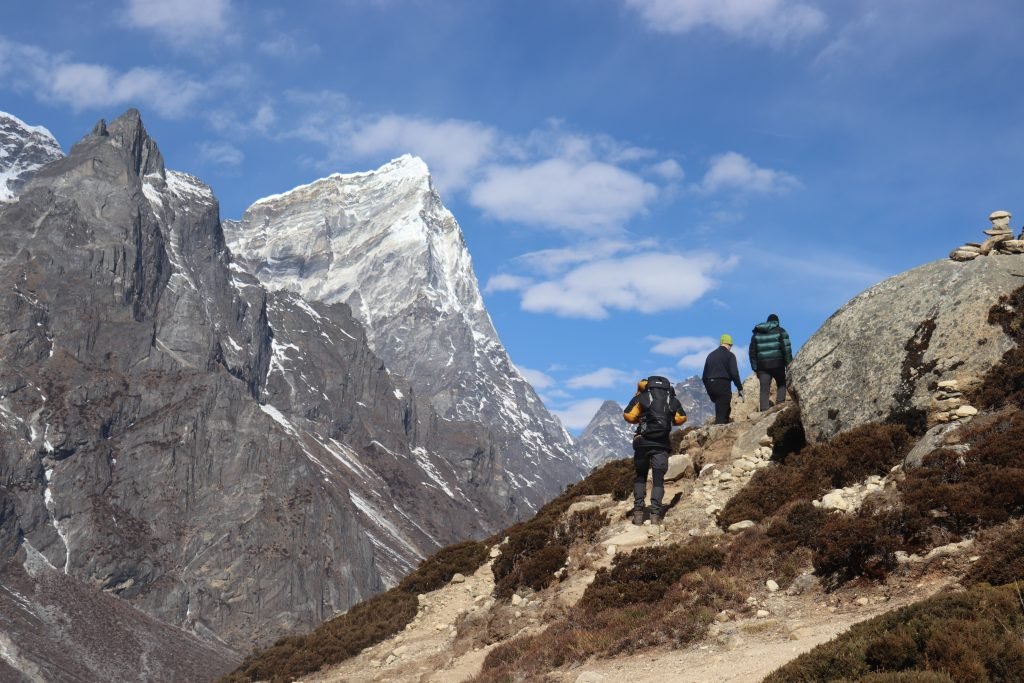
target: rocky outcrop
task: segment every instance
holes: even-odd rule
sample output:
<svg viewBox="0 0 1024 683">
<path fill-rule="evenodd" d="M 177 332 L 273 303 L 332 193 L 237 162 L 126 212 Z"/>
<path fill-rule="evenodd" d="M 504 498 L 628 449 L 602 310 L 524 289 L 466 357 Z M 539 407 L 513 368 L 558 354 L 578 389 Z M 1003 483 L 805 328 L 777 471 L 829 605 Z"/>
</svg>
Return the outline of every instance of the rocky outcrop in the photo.
<svg viewBox="0 0 1024 683">
<path fill-rule="evenodd" d="M 164 169 L 162 155 L 133 110 L 108 125 L 99 124 L 67 157 L 40 168 L 13 203 L 0 205 L 0 436 L 0 549 L 23 564 L 33 552 L 60 575 L 115 596 L 162 621 L 242 653 L 285 633 L 312 626 L 391 584 L 439 546 L 484 532 L 484 522 L 500 515 L 490 502 L 462 489 L 453 463 L 480 435 L 440 418 L 370 350 L 362 328 L 344 304 L 308 303 L 290 292 L 269 293 L 231 259 L 210 188 L 191 176 Z"/>
<path fill-rule="evenodd" d="M 369 344 L 393 372 L 408 378 L 418 395 L 425 397 L 442 419 L 478 426 L 464 436 L 464 449 L 451 459 L 464 487 L 490 499 L 505 512 L 494 525 L 525 515 L 580 478 L 584 467 L 569 437 L 508 358 L 484 306 L 460 228 L 435 191 L 425 163 L 407 155 L 369 173 L 334 174 L 283 194 L 261 199 L 246 210 L 240 222 L 225 222 L 231 249 L 268 289 L 295 291 L 310 301 L 348 304 L 367 330 Z"/>
<path fill-rule="evenodd" d="M 604 402 L 576 441 L 577 448 L 590 467 L 595 467 L 608 461 L 632 456 L 632 442 L 635 426 L 624 421 L 623 408 L 617 402 L 609 400 Z"/>
<path fill-rule="evenodd" d="M 56 140 L 48 130 L 40 126 L 31 126 L 10 114 L 0 111 L 0 203 L 13 201 L 28 180 L 39 167 L 64 156 L 62 149 Z"/>
<path fill-rule="evenodd" d="M 1018 256 L 994 254 L 967 262 L 936 261 L 887 279 L 860 294 L 832 315 L 801 349 L 790 367 L 790 387 L 798 396 L 807 438 L 818 441 L 863 423 L 890 419 L 914 421 L 924 426 L 940 412 L 948 413 L 953 403 L 936 403 L 940 384 L 954 379 L 958 384 L 942 384 L 943 390 L 955 387 L 957 393 L 972 386 L 1015 344 L 999 327 L 988 323 L 989 310 L 1001 295 L 1008 294 L 1022 285 L 1022 262 Z"/>
</svg>

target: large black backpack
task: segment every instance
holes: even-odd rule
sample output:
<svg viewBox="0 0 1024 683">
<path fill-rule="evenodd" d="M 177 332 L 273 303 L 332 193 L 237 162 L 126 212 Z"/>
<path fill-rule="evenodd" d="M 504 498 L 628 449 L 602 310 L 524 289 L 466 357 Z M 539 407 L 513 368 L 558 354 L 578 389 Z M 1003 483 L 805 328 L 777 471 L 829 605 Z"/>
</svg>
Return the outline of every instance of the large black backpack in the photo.
<svg viewBox="0 0 1024 683">
<path fill-rule="evenodd" d="M 647 381 L 647 387 L 641 394 L 639 400 L 642 410 L 639 427 L 637 433 L 646 439 L 658 441 L 668 438 L 673 426 L 674 411 L 671 406 L 672 400 L 675 396 L 674 389 L 668 379 L 660 376 L 650 376 Z"/>
</svg>

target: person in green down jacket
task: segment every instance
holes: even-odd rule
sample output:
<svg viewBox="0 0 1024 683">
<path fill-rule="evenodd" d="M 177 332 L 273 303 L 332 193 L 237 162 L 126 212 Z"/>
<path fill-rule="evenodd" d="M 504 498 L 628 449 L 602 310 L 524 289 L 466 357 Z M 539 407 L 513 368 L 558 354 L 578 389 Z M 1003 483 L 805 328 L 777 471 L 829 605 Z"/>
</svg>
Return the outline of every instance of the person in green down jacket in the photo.
<svg viewBox="0 0 1024 683">
<path fill-rule="evenodd" d="M 792 360 L 792 352 L 790 338 L 785 329 L 780 326 L 779 317 L 773 313 L 768 316 L 766 321 L 755 326 L 749 348 L 749 357 L 751 368 L 757 375 L 760 383 L 760 411 L 766 411 L 770 406 L 769 397 L 772 378 L 777 383 L 776 404 L 783 403 L 786 397 L 786 368 Z"/>
</svg>

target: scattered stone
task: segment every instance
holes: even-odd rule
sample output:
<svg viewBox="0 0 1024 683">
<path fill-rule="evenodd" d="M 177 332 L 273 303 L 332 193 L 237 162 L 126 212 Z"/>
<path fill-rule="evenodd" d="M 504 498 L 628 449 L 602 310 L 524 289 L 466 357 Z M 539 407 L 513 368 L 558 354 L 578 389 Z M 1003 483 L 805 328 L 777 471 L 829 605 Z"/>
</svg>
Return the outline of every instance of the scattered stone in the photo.
<svg viewBox="0 0 1024 683">
<path fill-rule="evenodd" d="M 601 502 L 594 500 L 583 500 L 572 503 L 567 510 L 566 515 L 570 516 L 578 512 L 583 512 L 595 509 L 601 509 Z"/>
<path fill-rule="evenodd" d="M 727 482 L 733 480 L 733 475 L 726 472 L 722 472 L 717 478 L 720 482 Z"/>
<path fill-rule="evenodd" d="M 502 554 L 500 548 L 497 546 L 491 548 L 489 555 L 491 559 L 499 557 Z"/>
<path fill-rule="evenodd" d="M 373 668 L 379 668 L 382 664 L 381 660 L 379 659 L 371 659 L 370 662 L 370 666 Z"/>
<path fill-rule="evenodd" d="M 786 590 L 786 595 L 801 595 L 813 591 L 819 584 L 819 579 L 811 573 L 801 575 L 794 580 Z"/>
<path fill-rule="evenodd" d="M 607 554 L 611 556 L 614 556 L 617 552 L 617 546 L 613 544 L 609 544 L 611 545 L 607 545 Z"/>
<path fill-rule="evenodd" d="M 770 616 L 770 611 L 763 609 L 759 609 L 756 613 L 756 618 L 761 619 L 766 618 Z"/>
<path fill-rule="evenodd" d="M 967 560 L 971 563 L 974 563 L 980 560 L 982 556 L 976 555 L 972 556 Z"/>
<path fill-rule="evenodd" d="M 864 597 L 860 597 L 854 602 L 859 606 L 865 606 L 869 604 L 869 602 L 868 598 Z"/>
<path fill-rule="evenodd" d="M 466 581 L 466 577 L 460 573 L 456 573 L 452 576 L 451 583 L 463 583 Z"/>
<path fill-rule="evenodd" d="M 743 520 L 733 524 L 728 527 L 728 531 L 732 533 L 736 533 L 756 526 L 755 522 L 751 520 Z"/>
<path fill-rule="evenodd" d="M 710 516 L 721 510 L 722 506 L 718 504 L 711 504 L 705 508 L 705 514 Z"/>
<path fill-rule="evenodd" d="M 385 663 L 385 665 L 390 665 L 394 663 L 398 659 L 395 655 L 391 654 L 386 658 Z"/>
<path fill-rule="evenodd" d="M 766 589 L 767 587 L 768 592 L 773 593 L 777 592 L 779 590 L 779 586 L 776 581 L 770 579 L 765 582 Z"/>
<path fill-rule="evenodd" d="M 821 507 L 827 510 L 834 510 L 847 511 L 850 507 L 848 502 L 845 497 L 842 489 L 834 489 L 830 492 L 821 498 Z"/>
<path fill-rule="evenodd" d="M 956 415 L 959 417 L 970 417 L 978 414 L 978 409 L 972 406 L 968 405 L 962 405 L 956 409 Z"/>
<path fill-rule="evenodd" d="M 937 387 L 940 389 L 948 389 L 957 390 L 959 386 L 959 382 L 956 380 L 945 380 L 937 383 Z"/>
<path fill-rule="evenodd" d="M 766 434 L 759 439 L 759 445 L 763 447 L 771 447 L 773 444 L 773 440 L 771 436 Z"/>
<path fill-rule="evenodd" d="M 514 615 L 516 618 L 520 618 L 523 616 L 523 612 L 520 610 L 515 610 Z"/>
<path fill-rule="evenodd" d="M 692 458 L 687 453 L 680 453 L 669 456 L 668 469 L 665 475 L 666 480 L 672 481 L 692 474 L 694 470 L 694 466 Z"/>
<path fill-rule="evenodd" d="M 448 628 L 448 624 L 441 623 L 437 623 L 434 628 L 438 631 L 442 631 Z"/>
<path fill-rule="evenodd" d="M 513 594 L 511 598 L 511 604 L 514 606 L 520 606 L 523 602 L 523 598 L 517 594 Z"/>
</svg>

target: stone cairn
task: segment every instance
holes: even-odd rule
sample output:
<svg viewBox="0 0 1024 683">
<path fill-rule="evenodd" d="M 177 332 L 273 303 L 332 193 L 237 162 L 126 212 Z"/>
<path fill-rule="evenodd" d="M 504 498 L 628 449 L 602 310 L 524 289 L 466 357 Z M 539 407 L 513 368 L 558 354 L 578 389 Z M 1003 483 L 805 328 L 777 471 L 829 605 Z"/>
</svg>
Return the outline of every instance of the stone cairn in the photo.
<svg viewBox="0 0 1024 683">
<path fill-rule="evenodd" d="M 929 426 L 940 423 L 946 423 L 972 417 L 979 412 L 976 408 L 966 403 L 964 395 L 959 388 L 958 380 L 947 380 L 938 382 L 937 390 L 933 395 L 930 413 L 928 417 Z"/>
<path fill-rule="evenodd" d="M 983 232 L 989 237 L 981 243 L 970 242 L 953 250 L 949 257 L 956 261 L 967 261 L 993 253 L 1006 254 L 1024 254 L 1024 232 L 1015 240 L 1010 225 L 1011 213 L 1007 211 L 996 211 L 990 214 L 991 227 Z"/>
</svg>

